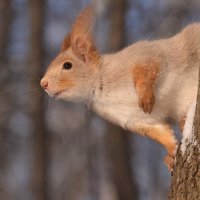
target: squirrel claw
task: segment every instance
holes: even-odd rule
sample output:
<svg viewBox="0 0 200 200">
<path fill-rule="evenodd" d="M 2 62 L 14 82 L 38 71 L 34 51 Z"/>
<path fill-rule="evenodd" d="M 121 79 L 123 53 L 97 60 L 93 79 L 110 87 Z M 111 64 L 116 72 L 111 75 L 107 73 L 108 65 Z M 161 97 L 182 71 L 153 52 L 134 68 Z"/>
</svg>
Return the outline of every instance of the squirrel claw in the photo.
<svg viewBox="0 0 200 200">
<path fill-rule="evenodd" d="M 139 107 L 146 113 L 151 113 L 153 109 L 154 101 L 155 103 L 155 98 L 153 94 L 146 94 L 139 98 Z"/>
<path fill-rule="evenodd" d="M 171 176 L 173 176 L 173 172 L 174 162 L 174 158 L 172 156 L 168 155 L 167 155 L 164 160 L 165 164 L 167 165 L 168 169 L 171 174 Z"/>
</svg>

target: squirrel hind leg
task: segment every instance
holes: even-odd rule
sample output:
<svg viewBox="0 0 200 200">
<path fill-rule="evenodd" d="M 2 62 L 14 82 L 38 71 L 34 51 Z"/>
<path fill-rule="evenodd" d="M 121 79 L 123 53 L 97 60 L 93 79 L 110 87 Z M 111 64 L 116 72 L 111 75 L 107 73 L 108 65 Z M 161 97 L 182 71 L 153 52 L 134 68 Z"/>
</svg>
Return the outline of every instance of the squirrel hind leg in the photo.
<svg viewBox="0 0 200 200">
<path fill-rule="evenodd" d="M 173 130 L 167 125 L 160 124 L 158 125 L 152 125 L 154 126 L 146 125 L 142 125 L 137 128 L 136 132 L 141 133 L 139 134 L 145 135 L 156 141 L 161 144 L 166 148 L 168 154 L 165 159 L 165 163 L 170 171 L 172 170 L 177 148 L 177 141 L 175 138 Z"/>
</svg>

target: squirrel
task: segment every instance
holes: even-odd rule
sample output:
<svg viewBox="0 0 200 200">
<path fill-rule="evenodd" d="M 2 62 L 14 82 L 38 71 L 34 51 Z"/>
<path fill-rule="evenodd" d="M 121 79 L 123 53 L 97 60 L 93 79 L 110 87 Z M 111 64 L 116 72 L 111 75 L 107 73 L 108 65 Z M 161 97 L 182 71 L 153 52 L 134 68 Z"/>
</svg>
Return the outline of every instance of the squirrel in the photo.
<svg viewBox="0 0 200 200">
<path fill-rule="evenodd" d="M 72 27 L 71 32 L 67 34 L 61 46 L 61 50 L 58 56 L 52 61 L 40 83 L 42 88 L 51 96 L 69 101 L 77 101 L 85 103 L 91 109 L 107 120 L 125 129 L 142 135 L 147 136 L 163 145 L 167 151 L 165 162 L 169 170 L 172 170 L 177 147 L 177 141 L 171 126 L 171 122 L 179 124 L 183 128 L 186 115 L 192 102 L 196 99 L 198 84 L 198 73 L 200 62 L 200 24 L 196 23 L 186 26 L 181 32 L 170 38 L 162 39 L 151 41 L 140 41 L 129 46 L 116 53 L 103 55 L 98 52 L 92 36 L 91 29 L 93 22 L 93 9 L 89 6 L 80 13 Z"/>
</svg>

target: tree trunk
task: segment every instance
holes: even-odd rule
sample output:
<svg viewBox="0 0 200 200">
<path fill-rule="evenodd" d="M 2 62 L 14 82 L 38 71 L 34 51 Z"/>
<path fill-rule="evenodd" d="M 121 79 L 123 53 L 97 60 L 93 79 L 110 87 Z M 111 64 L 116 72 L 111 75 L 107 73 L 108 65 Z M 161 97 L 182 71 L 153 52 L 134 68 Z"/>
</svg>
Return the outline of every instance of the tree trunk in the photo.
<svg viewBox="0 0 200 200">
<path fill-rule="evenodd" d="M 116 189 L 118 200 L 132 200 L 137 199 L 136 188 L 133 179 L 132 169 L 131 164 L 131 152 L 129 142 L 129 136 L 128 132 L 118 127 L 112 125 L 108 123 L 107 126 L 106 144 L 108 152 L 110 163 L 111 177 L 114 185 Z M 115 51 L 121 49 L 125 44 L 125 17 L 126 11 L 127 1 L 122 0 L 118 0 L 114 1 L 110 0 L 107 6 L 108 12 L 112 12 L 110 15 L 111 20 L 110 23 L 110 31 L 108 39 L 109 43 L 107 49 L 110 51 Z"/>
<path fill-rule="evenodd" d="M 32 180 L 32 186 L 34 199 L 41 200 L 47 200 L 46 182 L 46 166 L 47 140 L 45 126 L 43 102 L 43 98 L 35 98 L 33 93 L 32 99 L 31 110 L 31 114 L 33 122 L 33 134 L 32 145 L 33 153 L 31 158 L 33 163 Z M 38 79 L 32 79 L 30 87 L 34 90 L 40 90 L 39 80 L 41 76 L 42 72 L 41 70 L 44 63 L 43 41 L 44 15 L 44 8 L 45 0 L 30 0 L 30 18 L 31 32 L 30 43 L 31 47 L 29 69 L 30 73 L 30 77 L 38 77 Z"/>
<path fill-rule="evenodd" d="M 10 187 L 8 187 L 8 184 L 5 184 L 6 174 L 8 172 L 10 157 L 11 157 L 8 150 L 9 149 L 8 145 L 10 141 L 10 136 L 11 132 L 9 128 L 8 127 L 8 122 L 11 117 L 11 113 L 13 112 L 13 105 L 10 101 L 11 96 L 8 92 L 8 88 L 10 87 L 11 80 L 12 78 L 10 74 L 11 74 L 8 66 L 9 64 L 7 57 L 8 57 L 7 50 L 9 45 L 11 32 L 11 27 L 13 19 L 13 17 L 11 14 L 12 11 L 11 4 L 10 0 L 1 0 L 0 3 L 0 59 L 0 111 L 1 115 L 0 122 L 0 164 L 1 162 L 0 169 L 0 199 L 8 199 L 13 195 L 11 194 L 10 193 Z M 13 94 L 12 97 L 13 99 Z"/>
<path fill-rule="evenodd" d="M 169 197 L 170 200 L 196 200 L 200 199 L 200 144 L 200 84 L 199 85 L 198 90 L 197 99 L 196 110 L 194 120 L 193 127 L 191 131 L 192 137 L 191 139 L 185 142 L 186 144 L 186 149 L 184 155 L 182 152 L 181 147 L 182 143 L 180 146 L 177 152 L 175 165 L 174 168 L 172 180 Z M 199 82 L 200 83 L 200 74 L 199 75 Z M 187 124 L 187 119 L 186 122 Z"/>
<path fill-rule="evenodd" d="M 110 161 L 110 173 L 114 186 L 115 186 L 118 200 L 136 200 L 137 198 L 137 192 L 135 184 L 133 180 L 133 177 L 131 163 L 131 155 L 129 143 L 129 133 L 118 127 L 114 126 L 110 124 L 107 124 L 107 137 L 106 135 L 107 148 Z"/>
<path fill-rule="evenodd" d="M 12 16 L 11 11 L 12 13 L 11 4 L 10 0 L 2 0 L 0 3 L 0 14 L 1 18 L 0 25 L 1 25 L 0 32 L 0 61 L 5 60 L 7 48 L 10 35 L 10 31 L 11 27 Z"/>
</svg>

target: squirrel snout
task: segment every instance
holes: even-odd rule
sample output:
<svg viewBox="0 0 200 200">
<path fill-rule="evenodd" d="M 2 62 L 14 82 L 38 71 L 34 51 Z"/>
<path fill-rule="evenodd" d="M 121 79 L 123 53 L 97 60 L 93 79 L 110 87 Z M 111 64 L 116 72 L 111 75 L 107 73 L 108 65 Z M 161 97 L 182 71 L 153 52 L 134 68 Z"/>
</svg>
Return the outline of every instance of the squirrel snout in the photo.
<svg viewBox="0 0 200 200">
<path fill-rule="evenodd" d="M 48 85 L 48 81 L 43 78 L 42 80 L 41 78 L 40 84 L 43 89 L 47 89 Z"/>
</svg>

